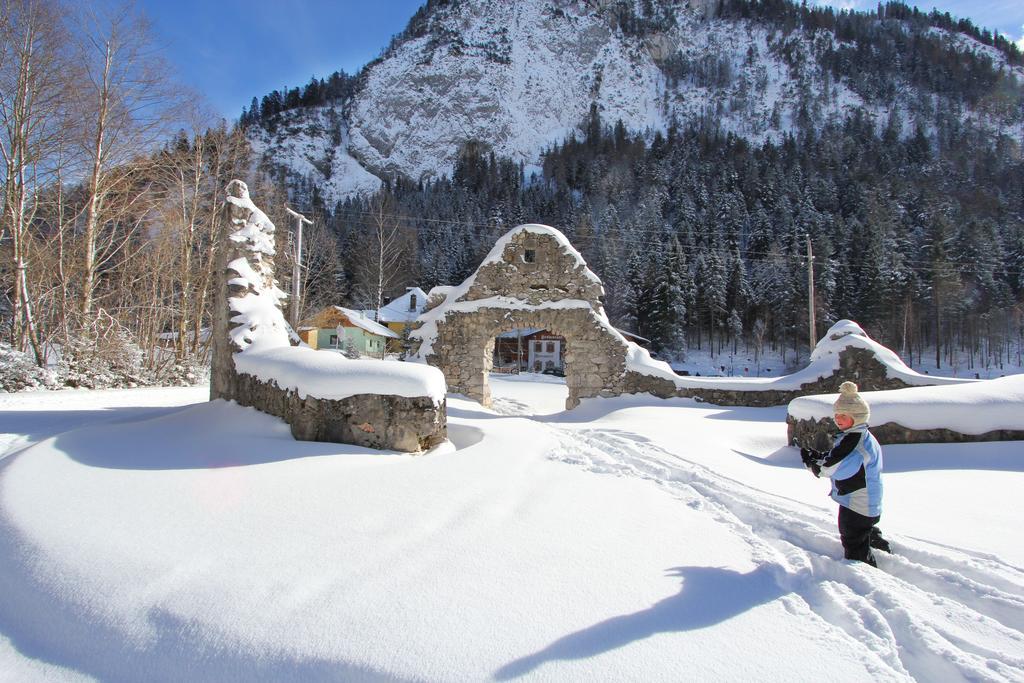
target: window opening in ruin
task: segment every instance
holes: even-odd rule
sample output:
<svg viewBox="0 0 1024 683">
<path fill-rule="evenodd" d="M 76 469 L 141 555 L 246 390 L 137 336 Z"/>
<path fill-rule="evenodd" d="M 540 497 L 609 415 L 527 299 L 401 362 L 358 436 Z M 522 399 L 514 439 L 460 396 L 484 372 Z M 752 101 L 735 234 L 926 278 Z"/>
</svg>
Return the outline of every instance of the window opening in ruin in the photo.
<svg viewBox="0 0 1024 683">
<path fill-rule="evenodd" d="M 410 295 L 409 311 L 415 311 L 416 307 L 417 299 L 415 294 Z"/>
<path fill-rule="evenodd" d="M 534 263 L 536 259 L 536 251 L 532 249 L 525 249 L 523 257 L 524 262 L 529 263 Z"/>
</svg>

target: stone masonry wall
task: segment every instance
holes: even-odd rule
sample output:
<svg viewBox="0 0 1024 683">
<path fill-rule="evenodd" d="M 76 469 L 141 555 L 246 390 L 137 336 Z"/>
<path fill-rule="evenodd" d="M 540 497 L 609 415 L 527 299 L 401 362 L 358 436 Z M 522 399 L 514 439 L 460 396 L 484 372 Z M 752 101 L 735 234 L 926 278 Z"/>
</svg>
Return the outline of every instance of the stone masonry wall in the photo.
<svg viewBox="0 0 1024 683">
<path fill-rule="evenodd" d="M 944 428 L 915 430 L 892 422 L 876 426 L 871 424 L 870 431 L 881 444 L 948 443 L 1024 440 L 1024 431 L 1010 430 L 996 430 L 980 434 L 965 434 Z M 800 420 L 787 416 L 788 444 L 823 451 L 831 448 L 837 429 L 829 417 L 817 421 L 808 419 Z"/>
<path fill-rule="evenodd" d="M 274 383 L 267 383 L 245 373 L 238 373 L 235 399 L 238 403 L 284 419 L 289 425 L 293 436 L 299 440 L 344 443 L 371 448 L 412 452 L 428 450 L 447 439 L 445 403 L 436 407 L 430 397 L 406 397 L 376 394 L 361 394 L 338 400 L 320 399 L 313 397 L 300 398 L 296 392 L 283 390 Z"/>
<path fill-rule="evenodd" d="M 678 388 L 669 380 L 628 371 L 625 381 L 625 393 L 649 393 L 663 398 L 674 397 L 693 398 L 699 401 L 724 406 L 766 407 L 784 405 L 797 397 L 814 394 L 837 393 L 842 382 L 848 380 L 855 381 L 863 392 L 903 388 L 910 386 L 900 380 L 888 377 L 884 365 L 867 349 L 850 346 L 839 353 L 839 368 L 831 375 L 802 385 L 797 390 L 736 390 L 713 388 Z"/>
<path fill-rule="evenodd" d="M 625 368 L 625 346 L 609 335 L 589 308 L 565 309 L 543 309 L 535 311 L 516 311 L 510 314 L 509 309 L 483 308 L 473 312 L 454 312 L 438 325 L 438 335 L 434 347 L 438 351 L 430 361 L 443 369 L 448 387 L 484 404 L 490 406 L 490 391 L 485 379 L 493 364 L 494 338 L 500 333 L 518 328 L 538 328 L 566 338 L 565 371 L 568 389 L 567 408 L 575 407 L 584 398 L 602 395 L 616 386 L 613 378 L 622 376 Z"/>
<path fill-rule="evenodd" d="M 512 297 L 531 305 L 540 305 L 548 302 L 569 299 L 586 301 L 593 307 L 601 307 L 600 298 L 603 294 L 603 287 L 597 279 L 588 277 L 586 268 L 564 251 L 562 246 L 554 236 L 524 231 L 514 234 L 505 249 L 502 260 L 484 263 L 477 271 L 473 284 L 464 296 L 462 300 L 474 301 L 496 296 Z M 526 260 L 526 251 L 533 251 L 533 262 Z"/>
<path fill-rule="evenodd" d="M 451 310 L 437 322 L 437 333 L 432 352 L 426 360 L 443 371 L 450 390 L 460 392 L 488 406 L 492 402 L 486 376 L 493 364 L 494 338 L 500 333 L 518 328 L 538 328 L 566 338 L 565 371 L 568 389 L 567 408 L 576 407 L 582 398 L 621 393 L 626 354 L 626 344 L 606 328 L 599 315 L 603 290 L 600 282 L 552 233 L 521 230 L 512 235 L 499 261 L 487 261 L 477 270 L 472 284 L 459 302 L 494 300 L 510 302 L 509 307 L 483 305 L 475 310 Z"/>
<path fill-rule="evenodd" d="M 239 325 L 237 313 L 231 308 L 230 299 L 247 295 L 265 295 L 275 286 L 273 254 L 255 252 L 249 240 L 231 239 L 231 233 L 250 222 L 253 212 L 230 202 L 226 206 L 225 226 L 221 235 L 214 297 L 213 346 L 213 362 L 211 372 L 211 400 L 220 398 L 236 402 L 286 420 L 295 439 L 353 444 L 371 448 L 413 452 L 431 448 L 447 439 L 445 402 L 435 405 L 431 397 L 409 397 L 375 394 L 361 394 L 338 400 L 299 397 L 296 392 L 282 389 L 275 382 L 264 382 L 251 375 L 237 372 L 233 356 L 245 351 L 233 341 L 230 332 Z M 238 284 L 240 275 L 227 265 L 244 256 L 261 280 L 255 287 Z M 229 184 L 227 191 L 233 197 L 249 197 L 245 184 L 236 180 Z M 273 232 L 273 224 L 267 221 L 264 232 Z M 338 383 L 345 383 L 345 376 L 338 376 Z"/>
</svg>

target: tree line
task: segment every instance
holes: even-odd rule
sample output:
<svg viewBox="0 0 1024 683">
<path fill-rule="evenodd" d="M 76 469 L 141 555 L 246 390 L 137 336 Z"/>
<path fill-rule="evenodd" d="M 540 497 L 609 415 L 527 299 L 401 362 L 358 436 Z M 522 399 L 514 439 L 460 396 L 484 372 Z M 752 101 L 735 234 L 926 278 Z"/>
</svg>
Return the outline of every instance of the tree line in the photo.
<svg viewBox="0 0 1024 683">
<path fill-rule="evenodd" d="M 452 177 L 421 184 L 393 178 L 378 197 L 344 202 L 325 218 L 348 255 L 365 241 L 375 206 L 390 205 L 390 211 L 376 217 L 405 230 L 403 267 L 394 273 L 392 295 L 409 285 L 457 284 L 470 275 L 499 236 L 521 222 L 544 222 L 563 230 L 604 282 L 606 309 L 614 324 L 652 340 L 655 351 L 666 357 L 683 358 L 689 349 L 710 349 L 713 354 L 769 350 L 806 358 L 808 328 L 807 245 L 812 247 L 818 334 L 842 317 L 856 319 L 877 339 L 917 364 L 926 358 L 942 368 L 967 355 L 970 364 L 1020 363 L 1024 253 L 1024 168 L 1014 142 L 951 120 L 931 138 L 919 130 L 907 136 L 895 115 L 882 130 L 862 111 L 843 122 L 757 145 L 708 125 L 676 126 L 650 137 L 602 124 L 595 112 L 580 133 L 546 151 L 542 172 L 524 179 L 522 166 L 496 157 L 480 142 L 464 146 Z M 358 261 L 342 259 L 351 297 L 360 300 Z"/>
<path fill-rule="evenodd" d="M 48 0 L 0 0 L 0 355 L 4 356 L 0 385 L 7 389 L 37 382 L 82 386 L 192 381 L 204 375 L 203 329 L 209 324 L 212 275 L 225 183 L 251 168 L 249 146 L 240 131 L 179 103 L 194 100 L 172 85 L 142 19 L 127 7 L 95 8 Z M 276 188 L 248 179 L 281 212 L 286 196 Z M 60 357 L 57 375 L 10 370 L 17 364 L 47 365 Z"/>
</svg>

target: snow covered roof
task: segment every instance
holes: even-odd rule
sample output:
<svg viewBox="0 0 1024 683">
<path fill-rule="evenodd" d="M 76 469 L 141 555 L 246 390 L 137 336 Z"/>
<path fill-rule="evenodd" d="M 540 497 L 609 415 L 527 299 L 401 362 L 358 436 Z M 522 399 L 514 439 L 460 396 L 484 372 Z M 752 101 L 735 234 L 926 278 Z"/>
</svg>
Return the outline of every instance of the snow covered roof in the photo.
<svg viewBox="0 0 1024 683">
<path fill-rule="evenodd" d="M 428 291 L 428 299 L 436 296 L 439 297 L 446 297 L 456 287 L 452 285 L 437 285 Z"/>
<path fill-rule="evenodd" d="M 372 334 L 388 338 L 399 338 L 399 335 L 388 328 L 366 317 L 362 312 L 338 306 L 334 306 L 335 309 L 344 314 L 353 325 L 362 329 Z"/>
<path fill-rule="evenodd" d="M 380 310 L 378 317 L 378 322 L 401 322 L 406 323 L 415 320 L 424 309 L 427 301 L 427 294 L 417 287 L 407 288 L 406 293 L 383 306 Z"/>
</svg>

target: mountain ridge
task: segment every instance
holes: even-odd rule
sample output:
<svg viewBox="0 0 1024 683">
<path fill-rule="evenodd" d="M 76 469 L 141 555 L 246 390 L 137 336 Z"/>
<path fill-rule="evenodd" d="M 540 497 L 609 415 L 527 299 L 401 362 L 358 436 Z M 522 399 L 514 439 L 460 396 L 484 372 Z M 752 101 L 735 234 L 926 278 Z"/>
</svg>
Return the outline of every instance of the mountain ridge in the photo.
<svg viewBox="0 0 1024 683">
<path fill-rule="evenodd" d="M 1024 67 L 1010 63 L 1012 56 L 963 33 L 901 19 L 882 19 L 869 14 L 802 10 L 790 2 L 654 2 L 526 0 L 495 5 L 481 0 L 428 1 L 378 58 L 362 71 L 354 95 L 344 101 L 278 113 L 274 126 L 249 126 L 249 138 L 265 166 L 284 178 L 299 195 L 317 192 L 327 206 L 376 191 L 384 178 L 399 175 L 418 182 L 452 175 L 460 149 L 470 141 L 522 166 L 527 177 L 538 170 L 545 150 L 580 133 L 594 105 L 603 121 L 621 121 L 628 131 L 664 132 L 669 125 L 705 120 L 756 144 L 840 121 L 859 111 L 868 115 L 880 131 L 895 116 L 904 135 L 934 132 L 939 116 L 1010 138 L 1019 146 L 1024 136 L 1020 106 Z M 978 97 L 955 91 L 955 83 L 976 81 L 981 73 L 993 92 Z M 882 70 L 889 54 L 896 56 L 892 73 L 876 79 L 864 69 Z M 920 55 L 934 55 L 935 64 L 920 63 Z"/>
</svg>

